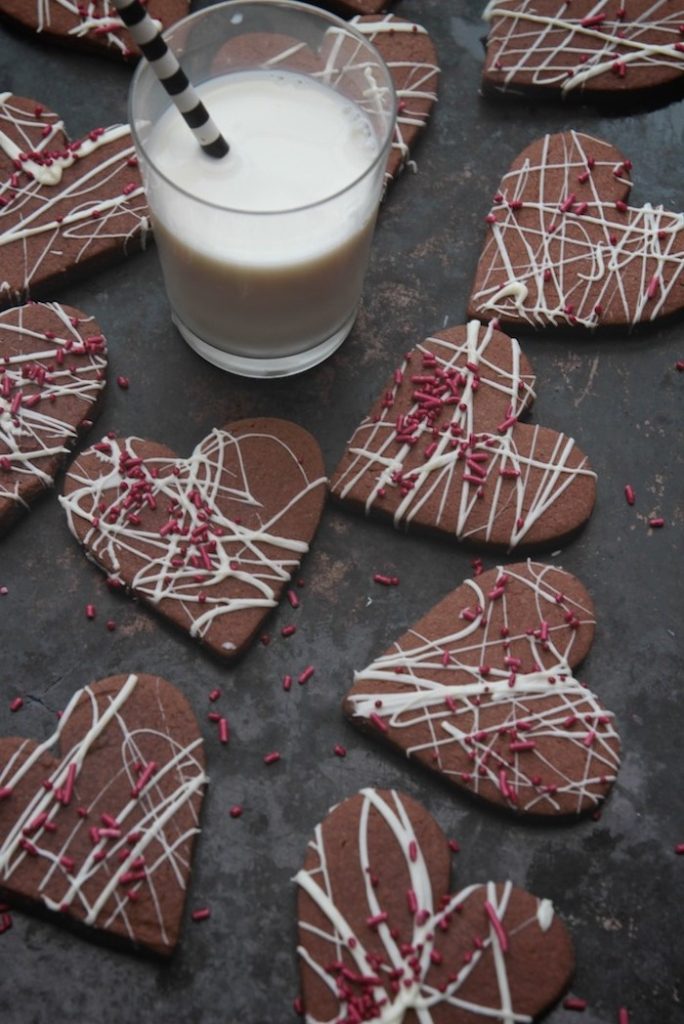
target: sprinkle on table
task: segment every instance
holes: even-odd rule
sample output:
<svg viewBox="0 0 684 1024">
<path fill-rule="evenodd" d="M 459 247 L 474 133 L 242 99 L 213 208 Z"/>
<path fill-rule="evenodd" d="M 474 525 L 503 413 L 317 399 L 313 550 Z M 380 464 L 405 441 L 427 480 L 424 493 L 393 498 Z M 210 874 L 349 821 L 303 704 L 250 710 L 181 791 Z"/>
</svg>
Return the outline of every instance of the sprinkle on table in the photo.
<svg viewBox="0 0 684 1024">
<path fill-rule="evenodd" d="M 9 706 L 11 712 L 16 712 L 20 710 L 24 705 L 24 701 L 21 696 L 17 696 L 11 700 Z"/>
<path fill-rule="evenodd" d="M 563 1000 L 563 1007 L 566 1009 L 582 1012 L 587 1008 L 588 1004 L 587 1000 L 578 997 L 568 996 Z"/>
<path fill-rule="evenodd" d="M 267 753 L 263 758 L 263 762 L 267 765 L 271 765 L 279 761 L 281 758 L 280 752 L 275 751 Z"/>
<path fill-rule="evenodd" d="M 211 911 L 209 907 L 202 907 L 204 908 L 199 908 L 193 911 L 191 915 L 193 921 L 200 922 L 208 919 L 211 915 Z"/>
<path fill-rule="evenodd" d="M 243 808 L 240 804 L 236 804 L 230 807 L 229 813 L 230 817 L 236 819 L 242 816 L 243 812 Z"/>
</svg>

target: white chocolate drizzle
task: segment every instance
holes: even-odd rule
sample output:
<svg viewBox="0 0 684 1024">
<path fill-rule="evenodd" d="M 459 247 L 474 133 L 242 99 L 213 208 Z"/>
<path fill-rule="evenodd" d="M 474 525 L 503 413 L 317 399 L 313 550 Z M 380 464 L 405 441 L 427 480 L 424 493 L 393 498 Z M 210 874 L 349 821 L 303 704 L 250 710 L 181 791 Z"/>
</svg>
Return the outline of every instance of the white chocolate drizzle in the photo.
<svg viewBox="0 0 684 1024">
<path fill-rule="evenodd" d="M 379 416 L 366 417 L 348 444 L 351 458 L 333 482 L 333 492 L 341 498 L 353 497 L 353 490 L 366 475 L 374 481 L 365 503 L 366 513 L 383 508 L 384 495 L 390 488 L 399 489 L 401 497 L 393 514 L 395 527 L 409 526 L 427 501 L 437 503 L 436 519 L 431 525 L 460 539 L 476 535 L 481 540 L 490 541 L 499 515 L 507 512 L 513 502 L 516 512 L 508 541 L 510 549 L 523 542 L 531 529 L 558 500 L 579 475 L 595 477 L 584 456 L 577 465 L 575 442 L 559 433 L 550 460 L 543 460 L 536 454 L 538 430 L 535 426 L 529 453 L 520 450 L 514 429 L 497 430 L 497 424 L 480 422 L 477 413 L 477 395 L 480 389 L 493 389 L 509 398 L 507 419 L 511 428 L 534 394 L 530 380 L 522 376 L 518 341 L 510 339 L 511 361 L 508 367 L 497 366 L 488 350 L 494 334 L 493 324 L 483 329 L 478 321 L 468 323 L 465 343 L 455 344 L 442 336 L 432 337 L 413 351 L 431 359 L 440 373 L 463 382 L 457 397 L 445 387 L 443 397 L 436 401 L 450 417 L 440 421 L 443 430 L 435 437 L 430 419 L 421 419 L 421 398 L 414 401 L 404 419 L 417 422 L 411 439 L 403 442 L 393 405 L 398 391 L 407 377 L 422 374 L 415 362 L 403 361 Z M 486 520 L 483 525 L 481 494 L 488 480 L 496 480 Z M 533 469 L 542 473 L 534 491 L 528 480 Z M 423 462 L 410 458 L 413 448 L 427 452 Z M 473 458 L 478 461 L 477 478 L 469 471 Z M 503 488 L 513 480 L 513 494 Z"/>
<path fill-rule="evenodd" d="M 339 1005 L 336 1014 L 323 1020 L 306 1007 L 306 1024 L 344 1024 L 361 1019 L 360 1008 L 371 1011 L 378 1024 L 400 1024 L 411 1011 L 420 1024 L 431 1024 L 436 1018 L 442 1021 L 445 1007 L 472 1014 L 474 1018 L 505 1024 L 527 1024 L 533 1019 L 513 1006 L 506 955 L 508 942 L 530 927 L 546 932 L 553 921 L 553 906 L 549 900 L 538 900 L 536 914 L 510 927 L 507 918 L 513 887 L 510 882 L 468 886 L 437 906 L 430 878 L 424 852 L 399 793 L 390 790 L 386 795 L 368 787 L 362 791 L 357 835 L 349 847 L 349 857 L 357 857 L 364 880 L 363 895 L 370 919 L 378 922 L 371 931 L 352 924 L 334 896 L 326 848 L 326 822 L 316 828 L 311 848 L 315 855 L 314 867 L 298 871 L 294 881 L 310 898 L 328 923 L 327 929 L 300 920 L 299 957 Z M 390 921 L 383 920 L 382 886 L 376 890 L 372 883 L 372 866 L 369 860 L 369 815 L 380 815 L 403 859 L 409 889 L 415 902 L 411 933 L 402 935 L 401 941 L 393 933 Z M 450 964 L 449 982 L 438 987 L 431 982 L 432 958 L 448 940 L 442 939 L 443 925 L 453 916 L 446 930 L 459 928 L 458 909 L 483 896 L 491 908 L 491 920 L 483 914 L 483 936 L 467 962 Z M 481 964 L 488 968 L 488 959 L 493 961 L 497 992 L 491 1005 L 460 995 L 466 982 L 476 977 Z M 317 960 L 306 946 L 306 936 L 311 934 L 318 948 L 324 942 L 328 953 Z M 372 953 L 367 942 L 371 937 L 374 950 L 380 939 L 382 954 Z M 358 904 L 358 894 L 346 893 L 350 905 Z"/>
<path fill-rule="evenodd" d="M 162 732 L 127 719 L 128 703 L 139 685 L 139 677 L 131 673 L 118 690 L 101 699 L 96 688 L 86 687 L 73 695 L 54 734 L 29 752 L 26 740 L 0 770 L 0 792 L 10 807 L 14 789 L 20 786 L 24 777 L 59 744 L 75 709 L 90 708 L 90 724 L 78 741 L 62 752 L 35 793 L 23 805 L 0 843 L 0 878 L 11 890 L 14 878 L 21 889 L 22 869 L 36 861 L 44 871 L 37 883 L 37 895 L 51 911 L 68 910 L 89 925 L 126 934 L 133 942 L 138 938 L 131 915 L 130 889 L 143 889 L 150 898 L 162 945 L 170 944 L 163 911 L 169 884 L 184 892 L 192 838 L 198 831 L 199 801 L 207 780 L 201 760 L 201 736 L 184 746 L 176 742 L 170 730 Z M 120 747 L 120 766 L 112 765 L 112 775 L 103 781 L 103 789 L 83 815 L 74 815 L 72 804 L 78 801 L 79 779 L 88 772 L 88 757 L 97 740 L 106 733 L 108 744 Z M 133 796 L 151 737 L 158 752 L 160 740 L 167 756 Z M 83 832 L 89 832 L 88 853 L 77 863 L 70 854 L 83 848 Z M 157 891 L 155 877 L 162 865 L 171 869 L 164 873 L 164 891 Z M 92 808 L 113 818 L 117 828 L 107 829 Z M 163 695 L 159 689 L 151 693 L 164 718 Z M 59 799 L 68 785 L 74 795 Z M 152 686 L 168 685 L 157 679 Z"/>
<path fill-rule="evenodd" d="M 684 50 L 681 26 L 684 21 L 684 5 L 670 0 L 650 0 L 646 3 L 617 5 L 613 0 L 598 0 L 577 4 L 556 0 L 556 13 L 540 12 L 537 0 L 490 0 L 483 14 L 485 20 L 497 23 L 495 36 L 490 37 L 489 76 L 499 73 L 502 89 L 517 83 L 521 76 L 535 86 L 557 87 L 563 94 L 581 88 L 604 75 L 618 78 L 625 88 L 629 87 L 635 71 L 645 72 L 649 77 L 663 69 L 668 79 L 684 72 Z M 640 77 L 637 85 L 648 85 L 648 77 Z"/>
<path fill-rule="evenodd" d="M 464 582 L 472 593 L 471 614 L 454 622 L 452 630 L 441 636 L 425 635 L 414 628 L 385 655 L 355 675 L 355 686 L 346 699 L 354 718 L 384 724 L 391 741 L 400 744 L 409 758 L 424 751 L 433 758 L 425 762 L 461 787 L 527 814 L 579 812 L 598 804 L 617 776 L 619 743 L 612 714 L 604 709 L 594 694 L 574 677 L 569 663 L 578 627 L 594 625 L 590 612 L 561 593 L 564 572 L 548 565 L 530 562 L 525 565 L 501 566 L 498 571 L 500 582 L 488 595 L 477 578 Z M 535 610 L 523 624 L 507 589 L 511 580 L 531 593 Z M 538 668 L 530 673 L 514 667 L 523 659 L 507 656 L 512 646 L 527 648 L 527 657 Z M 505 641 L 491 620 L 496 606 L 508 628 Z M 409 729 L 413 742 L 407 746 L 400 734 Z"/>
<path fill-rule="evenodd" d="M 605 142 L 574 130 L 562 135 L 544 137 L 538 162 L 528 159 L 505 175 L 487 219 L 489 230 L 478 268 L 476 286 L 471 297 L 471 307 L 488 318 L 545 326 L 566 325 L 594 328 L 603 323 L 631 325 L 676 311 L 684 277 L 684 216 L 645 203 L 642 207 L 630 206 L 617 196 L 631 186 L 625 165 L 616 158 L 616 150 Z M 612 197 L 595 182 L 609 173 L 616 192 Z"/>
<path fill-rule="evenodd" d="M 77 438 L 78 419 L 67 422 L 58 413 L 60 399 L 76 399 L 82 404 L 80 420 L 84 419 L 105 386 L 106 350 L 104 338 L 87 330 L 92 318 L 79 318 L 75 324 L 63 307 L 56 303 L 42 305 L 30 305 L 0 313 L 0 498 L 27 507 L 22 492 L 22 482 L 36 477 L 45 488 L 53 484 L 53 475 L 45 467 L 46 460 L 66 453 Z M 50 337 L 30 326 L 35 313 L 39 314 L 42 323 L 46 309 L 55 314 Z M 30 347 L 23 352 L 3 355 L 2 335 L 11 343 L 14 335 L 19 343 L 29 341 Z"/>
<path fill-rule="evenodd" d="M 308 544 L 289 535 L 278 525 L 313 492 L 325 487 L 326 479 L 310 477 L 296 454 L 283 440 L 256 427 L 238 434 L 215 428 L 187 459 L 153 457 L 140 459 L 140 438 L 106 439 L 95 449 L 102 470 L 95 479 L 76 462 L 69 469 L 70 492 L 61 498 L 71 532 L 79 538 L 79 525 L 88 556 L 154 606 L 170 599 L 179 610 L 190 635 L 209 641 L 212 625 L 225 629 L 232 613 L 276 606 L 278 595 L 308 549 Z M 250 490 L 250 466 L 242 451 L 245 444 L 255 440 L 271 446 L 279 460 L 278 473 L 291 473 L 296 483 L 289 498 L 280 507 L 262 516 L 260 503 Z M 247 527 L 238 512 L 242 506 L 246 516 L 257 510 L 258 525 Z M 131 578 L 122 576 L 122 564 L 130 558 L 135 566 Z M 171 509 L 167 516 L 151 520 L 151 509 Z M 222 637 L 221 647 L 225 653 L 236 646 Z M 126 498 L 135 494 L 135 517 L 131 519 L 131 501 Z M 230 515 L 224 510 L 227 502 L 233 510 Z"/>
</svg>

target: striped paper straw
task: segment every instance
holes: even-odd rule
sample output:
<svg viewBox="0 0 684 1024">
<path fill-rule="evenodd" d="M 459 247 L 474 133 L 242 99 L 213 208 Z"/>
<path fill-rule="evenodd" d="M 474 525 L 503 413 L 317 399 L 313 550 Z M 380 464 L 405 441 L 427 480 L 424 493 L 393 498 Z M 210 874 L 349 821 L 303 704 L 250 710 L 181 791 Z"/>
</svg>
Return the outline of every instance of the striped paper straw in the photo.
<svg viewBox="0 0 684 1024">
<path fill-rule="evenodd" d="M 194 134 L 203 151 L 211 157 L 220 158 L 228 153 L 229 147 L 181 67 L 176 57 L 168 47 L 157 27 L 138 0 L 114 0 L 114 4 L 122 20 L 173 102 Z"/>
</svg>

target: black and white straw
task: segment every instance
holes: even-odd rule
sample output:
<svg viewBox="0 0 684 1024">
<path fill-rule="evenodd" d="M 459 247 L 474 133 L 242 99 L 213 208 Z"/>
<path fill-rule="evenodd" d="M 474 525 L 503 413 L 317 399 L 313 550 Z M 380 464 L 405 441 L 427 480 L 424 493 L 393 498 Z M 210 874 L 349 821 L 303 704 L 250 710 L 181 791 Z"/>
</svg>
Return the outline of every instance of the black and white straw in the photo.
<svg viewBox="0 0 684 1024">
<path fill-rule="evenodd" d="M 181 67 L 176 57 L 168 47 L 155 23 L 138 0 L 114 0 L 114 4 L 123 22 L 177 108 L 194 134 L 203 151 L 213 158 L 221 158 L 227 154 L 229 147 Z"/>
</svg>

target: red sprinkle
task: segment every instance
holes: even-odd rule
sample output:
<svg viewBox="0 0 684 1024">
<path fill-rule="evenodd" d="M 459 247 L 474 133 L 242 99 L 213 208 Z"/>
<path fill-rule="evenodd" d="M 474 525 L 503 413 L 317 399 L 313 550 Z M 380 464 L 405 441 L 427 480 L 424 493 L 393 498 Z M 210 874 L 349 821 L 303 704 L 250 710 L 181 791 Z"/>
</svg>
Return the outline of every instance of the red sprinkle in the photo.
<svg viewBox="0 0 684 1024">
<path fill-rule="evenodd" d="M 280 752 L 274 751 L 264 755 L 263 760 L 266 765 L 270 765 L 277 762 L 281 759 Z"/>
<path fill-rule="evenodd" d="M 299 685 L 304 685 L 311 679 L 315 672 L 315 668 L 311 665 L 308 665 L 302 672 L 298 677 L 298 681 Z"/>
<path fill-rule="evenodd" d="M 22 696 L 18 696 L 13 698 L 9 706 L 11 712 L 15 712 L 19 710 L 23 707 L 24 703 Z"/>
<path fill-rule="evenodd" d="M 628 505 L 633 506 L 635 503 L 635 491 L 631 485 L 627 484 L 624 489 L 625 497 Z"/>
<path fill-rule="evenodd" d="M 337 756 L 341 758 L 345 757 L 347 753 L 347 749 L 342 745 L 338 743 L 333 748 L 333 753 Z"/>
<path fill-rule="evenodd" d="M 373 577 L 373 581 L 384 586 L 394 586 L 399 585 L 399 578 L 396 576 L 391 576 L 379 573 L 375 573 Z"/>
<path fill-rule="evenodd" d="M 236 804 L 231 807 L 229 813 L 232 818 L 240 818 L 243 812 L 243 809 L 241 805 Z"/>
<path fill-rule="evenodd" d="M 128 390 L 130 383 L 129 378 L 123 375 L 119 375 L 117 378 L 117 385 L 123 390 Z"/>
<path fill-rule="evenodd" d="M 218 722 L 219 734 L 219 739 L 222 744 L 227 744 L 229 741 L 229 725 L 228 721 L 225 717 L 221 717 Z"/>
<path fill-rule="evenodd" d="M 281 630 L 281 635 L 284 637 L 288 637 L 296 633 L 297 627 L 294 625 L 286 625 Z"/>
<path fill-rule="evenodd" d="M 211 911 L 209 907 L 204 907 L 193 911 L 191 915 L 193 921 L 198 922 L 206 920 L 211 917 Z"/>
<path fill-rule="evenodd" d="M 287 598 L 292 608 L 298 608 L 300 603 L 299 598 L 296 592 L 291 589 L 287 591 Z"/>
<path fill-rule="evenodd" d="M 459 843 L 454 839 L 449 839 L 448 842 L 449 849 L 454 853 L 459 853 L 461 848 Z"/>
<path fill-rule="evenodd" d="M 377 713 L 373 712 L 369 717 L 371 721 L 376 728 L 383 732 L 387 732 L 387 726 L 384 721 Z"/>
<path fill-rule="evenodd" d="M 650 519 L 649 520 L 648 525 L 652 528 L 660 528 L 664 527 L 665 523 L 664 518 L 660 517 L 655 517 Z"/>
<path fill-rule="evenodd" d="M 563 1002 L 563 1007 L 570 1010 L 579 1011 L 583 1011 L 587 1008 L 588 1004 L 587 1000 L 578 997 L 568 996 Z"/>
<path fill-rule="evenodd" d="M 292 676 L 288 674 L 283 677 L 283 682 L 282 684 L 283 688 L 286 692 L 290 691 L 292 684 L 293 680 Z"/>
<path fill-rule="evenodd" d="M 96 609 L 95 605 L 91 604 L 86 604 L 85 610 L 86 618 L 90 620 L 94 620 L 96 616 Z"/>
</svg>

